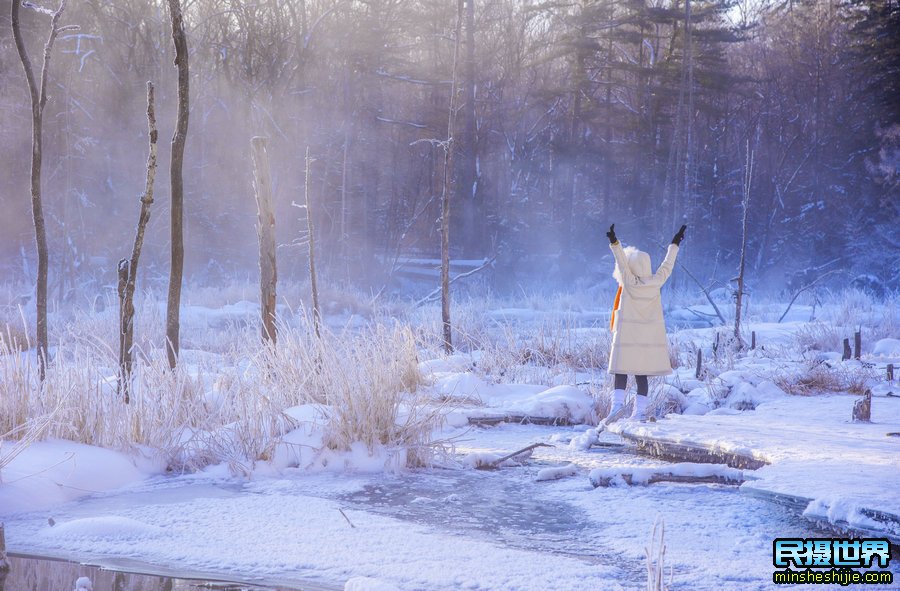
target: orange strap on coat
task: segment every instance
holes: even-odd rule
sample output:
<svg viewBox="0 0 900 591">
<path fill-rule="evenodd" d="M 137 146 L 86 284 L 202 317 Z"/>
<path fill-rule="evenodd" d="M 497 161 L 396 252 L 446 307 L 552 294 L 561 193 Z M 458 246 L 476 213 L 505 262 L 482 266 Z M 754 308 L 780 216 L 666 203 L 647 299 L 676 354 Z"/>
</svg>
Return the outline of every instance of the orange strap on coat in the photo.
<svg viewBox="0 0 900 591">
<path fill-rule="evenodd" d="M 609 327 L 611 331 L 614 330 L 614 323 L 617 309 L 619 311 L 621 296 L 623 289 L 621 285 L 618 287 L 614 302 L 613 309 L 611 314 L 610 323 Z"/>
</svg>

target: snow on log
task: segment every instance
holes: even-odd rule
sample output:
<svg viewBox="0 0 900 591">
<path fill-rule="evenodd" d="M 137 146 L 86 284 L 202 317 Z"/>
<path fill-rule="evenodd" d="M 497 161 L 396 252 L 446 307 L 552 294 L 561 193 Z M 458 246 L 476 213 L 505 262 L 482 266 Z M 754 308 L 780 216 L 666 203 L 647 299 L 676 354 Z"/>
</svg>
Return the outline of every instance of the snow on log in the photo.
<svg viewBox="0 0 900 591">
<path fill-rule="evenodd" d="M 598 468 L 591 471 L 588 477 L 594 487 L 601 487 L 627 485 L 645 485 L 662 482 L 740 484 L 744 481 L 742 470 L 719 464 L 693 463 L 681 463 L 662 466 L 615 466 L 607 468 Z"/>
<path fill-rule="evenodd" d="M 578 471 L 577 465 L 570 463 L 563 466 L 540 469 L 536 477 L 536 481 L 548 481 L 561 479 L 567 477 L 576 475 Z"/>
<path fill-rule="evenodd" d="M 541 443 L 535 443 L 503 456 L 490 452 L 476 452 L 468 455 L 463 461 L 475 469 L 489 470 L 494 469 L 504 466 L 514 466 L 521 465 L 530 458 L 534 450 L 539 447 L 553 447 L 552 445 Z"/>
</svg>

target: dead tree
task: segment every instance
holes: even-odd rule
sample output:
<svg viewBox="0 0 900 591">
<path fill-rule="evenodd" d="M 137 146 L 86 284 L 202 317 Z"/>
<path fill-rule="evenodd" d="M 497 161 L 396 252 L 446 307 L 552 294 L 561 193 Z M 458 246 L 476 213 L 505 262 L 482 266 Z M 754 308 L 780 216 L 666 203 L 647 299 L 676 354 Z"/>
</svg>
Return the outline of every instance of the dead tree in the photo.
<svg viewBox="0 0 900 591">
<path fill-rule="evenodd" d="M 313 217 L 311 208 L 309 184 L 311 159 L 309 153 L 309 148 L 307 145 L 305 160 L 305 201 L 308 235 L 309 265 L 314 328 L 316 337 L 320 338 L 320 324 L 321 320 L 317 284 L 317 276 L 315 262 L 315 238 Z"/>
<path fill-rule="evenodd" d="M 747 159 L 742 187 L 742 204 L 743 208 L 741 250 L 738 276 L 735 279 L 736 283 L 735 306 L 735 345 L 743 349 L 743 341 L 741 337 L 740 327 L 745 278 L 745 266 L 747 254 L 747 240 L 750 194 L 753 164 L 754 158 L 748 142 L 747 153 Z"/>
<path fill-rule="evenodd" d="M 52 13 L 49 35 L 44 47 L 43 58 L 39 83 L 36 77 L 20 29 L 19 13 L 21 1 L 13 0 L 11 4 L 11 22 L 16 48 L 24 70 L 31 100 L 32 126 L 31 189 L 32 213 L 38 259 L 36 289 L 36 329 L 39 375 L 41 382 L 45 378 L 48 359 L 48 333 L 47 310 L 48 274 L 49 257 L 43 207 L 41 179 L 42 157 L 42 134 L 43 112 L 48 99 L 47 89 L 52 48 L 57 36 L 62 32 L 78 29 L 73 25 L 60 27 L 59 22 L 66 6 L 66 0 L 62 0 L 57 10 Z"/>
<path fill-rule="evenodd" d="M 836 269 L 822 274 L 817 275 L 815 279 L 797 289 L 793 294 L 791 299 L 783 314 L 779 318 L 778 323 L 782 322 L 799 296 L 805 291 L 810 289 L 822 280 L 831 275 L 838 272 Z"/>
<path fill-rule="evenodd" d="M 475 101 L 476 95 L 475 72 L 476 65 L 475 54 L 475 0 L 465 0 L 465 56 L 461 87 L 462 100 L 459 108 L 462 113 L 462 120 L 458 128 L 456 179 L 454 194 L 462 215 L 462 233 L 464 246 L 471 251 L 465 254 L 479 253 L 483 247 L 483 220 L 479 216 L 477 166 L 477 127 Z"/>
<path fill-rule="evenodd" d="M 259 245 L 261 332 L 263 341 L 274 346 L 277 340 L 276 329 L 276 298 L 277 276 L 275 228 L 275 221 L 272 205 L 272 198 L 270 169 L 267 151 L 267 138 L 255 137 L 251 139 L 251 149 L 254 173 L 256 199 L 258 210 L 258 221 L 257 230 Z"/>
<path fill-rule="evenodd" d="M 445 352 L 449 353 L 453 352 L 452 337 L 452 326 L 450 316 L 450 259 L 449 248 L 450 218 L 450 200 L 452 192 L 453 174 L 453 156 L 455 149 L 454 132 L 457 108 L 456 97 L 458 90 L 458 66 L 460 49 L 461 31 L 464 7 L 464 0 L 458 0 L 451 88 L 450 93 L 447 138 L 445 145 L 442 191 L 441 240 L 441 292 L 443 336 L 443 345 Z"/>
<path fill-rule="evenodd" d="M 118 264 L 118 292 L 120 305 L 119 378 L 118 384 L 120 392 L 124 394 L 124 400 L 127 405 L 130 400 L 130 384 L 132 368 L 132 350 L 134 338 L 134 297 L 139 259 L 141 252 L 146 228 L 149 221 L 153 201 L 154 183 L 157 166 L 157 144 L 158 134 L 155 115 L 154 88 L 152 82 L 147 82 L 147 114 L 149 138 L 149 149 L 147 161 L 145 190 L 140 199 L 141 205 L 138 223 L 130 259 L 121 259 Z"/>
<path fill-rule="evenodd" d="M 175 65 L 178 71 L 178 102 L 175 132 L 171 144 L 170 175 L 171 197 L 171 263 L 167 303 L 166 326 L 167 354 L 170 368 L 175 369 L 179 352 L 180 306 L 184 259 L 183 226 L 183 207 L 184 189 L 182 173 L 186 140 L 188 131 L 189 105 L 189 71 L 187 43 L 180 0 L 168 0 L 172 29 L 172 36 L 175 49 Z"/>
</svg>

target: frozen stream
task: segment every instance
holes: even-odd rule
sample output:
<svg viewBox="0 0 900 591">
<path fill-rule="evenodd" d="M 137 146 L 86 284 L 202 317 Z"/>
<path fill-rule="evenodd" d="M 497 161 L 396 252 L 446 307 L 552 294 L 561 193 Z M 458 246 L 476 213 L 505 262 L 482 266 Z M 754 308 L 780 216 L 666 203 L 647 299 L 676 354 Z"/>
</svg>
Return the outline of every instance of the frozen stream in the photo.
<svg viewBox="0 0 900 591">
<path fill-rule="evenodd" d="M 52 515 L 55 525 L 50 527 L 47 513 L 22 515 L 6 520 L 9 550 L 173 576 L 216 578 L 307 589 L 339 589 L 352 576 L 369 576 L 392 582 L 402 589 L 640 589 L 646 582 L 643 552 L 658 517 L 666 521 L 667 563 L 673 569 L 672 590 L 770 589 L 771 550 L 774 537 L 826 535 L 788 509 L 740 494 L 735 486 L 657 484 L 652 486 L 592 489 L 586 471 L 597 466 L 653 464 L 658 461 L 636 455 L 628 446 L 570 450 L 564 442 L 584 428 L 508 426 L 473 430 L 456 450 L 460 453 L 513 451 L 538 440 L 556 445 L 538 449 L 527 465 L 491 471 L 433 469 L 397 474 L 288 474 L 242 482 L 205 476 L 170 477 L 60 507 Z M 535 482 L 538 469 L 569 462 L 578 465 L 578 475 L 553 482 Z"/>
</svg>

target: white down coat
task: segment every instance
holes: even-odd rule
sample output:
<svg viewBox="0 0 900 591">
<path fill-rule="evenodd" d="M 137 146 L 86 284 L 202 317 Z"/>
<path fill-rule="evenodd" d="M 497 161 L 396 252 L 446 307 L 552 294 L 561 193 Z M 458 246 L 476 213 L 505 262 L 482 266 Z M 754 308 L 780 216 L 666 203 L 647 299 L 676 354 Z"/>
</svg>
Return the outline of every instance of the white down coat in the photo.
<svg viewBox="0 0 900 591">
<path fill-rule="evenodd" d="M 607 373 L 658 376 L 671 374 L 672 370 L 668 355 L 667 342 L 660 291 L 672 272 L 679 248 L 676 244 L 669 245 L 665 260 L 653 274 L 649 254 L 629 248 L 627 255 L 620 242 L 610 245 L 616 261 L 616 271 L 614 275 L 623 289 L 612 327 L 613 333 Z"/>
</svg>

